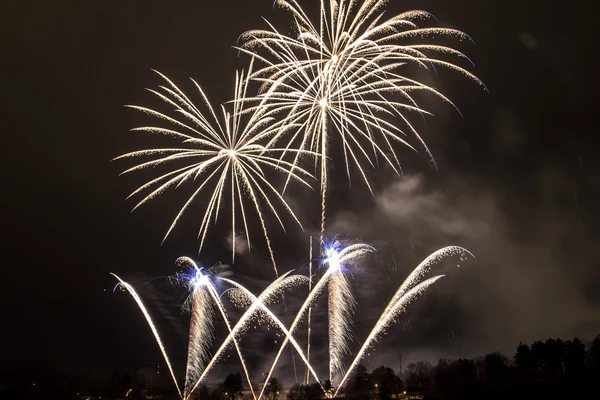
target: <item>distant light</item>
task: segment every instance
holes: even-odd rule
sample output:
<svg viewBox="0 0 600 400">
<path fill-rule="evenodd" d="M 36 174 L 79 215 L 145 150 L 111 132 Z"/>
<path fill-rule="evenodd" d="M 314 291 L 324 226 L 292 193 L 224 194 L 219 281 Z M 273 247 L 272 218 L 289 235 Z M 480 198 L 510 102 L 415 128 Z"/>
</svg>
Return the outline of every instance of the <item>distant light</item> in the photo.
<svg viewBox="0 0 600 400">
<path fill-rule="evenodd" d="M 321 98 L 323 99 L 319 100 L 319 104 L 322 109 L 325 109 L 327 107 L 328 103 L 326 98 Z"/>
<path fill-rule="evenodd" d="M 331 61 L 333 62 L 331 63 L 335 63 L 337 62 L 339 58 L 338 55 L 333 55 Z"/>
</svg>

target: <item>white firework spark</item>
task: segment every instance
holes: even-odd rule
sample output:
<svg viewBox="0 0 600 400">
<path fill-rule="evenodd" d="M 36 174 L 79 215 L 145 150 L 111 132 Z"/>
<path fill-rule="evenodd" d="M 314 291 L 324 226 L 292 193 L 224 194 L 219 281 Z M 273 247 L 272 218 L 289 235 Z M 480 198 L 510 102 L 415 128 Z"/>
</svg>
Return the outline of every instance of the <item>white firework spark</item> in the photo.
<svg viewBox="0 0 600 400">
<path fill-rule="evenodd" d="M 347 266 L 342 260 L 345 252 L 338 241 L 329 245 L 325 246 L 325 258 L 322 263 L 327 265 L 327 272 L 331 271 L 328 281 L 328 322 L 329 344 L 329 376 L 330 382 L 340 372 L 343 370 L 343 356 L 349 352 L 348 343 L 351 338 L 351 320 L 352 312 L 356 305 L 345 270 Z"/>
<path fill-rule="evenodd" d="M 190 257 L 181 257 L 177 260 L 177 264 L 187 264 L 193 268 L 188 274 L 180 274 L 176 277 L 187 285 L 191 293 L 186 302 L 192 314 L 189 337 L 188 350 L 188 363 L 186 371 L 185 394 L 189 395 L 198 381 L 205 365 L 209 360 L 209 348 L 213 335 L 213 319 L 214 315 L 211 299 L 219 310 L 230 333 L 232 328 L 224 306 L 214 284 L 196 263 Z M 240 348 L 238 340 L 234 336 L 233 341 L 243 370 L 253 397 L 255 396 L 247 367 Z"/>
<path fill-rule="evenodd" d="M 188 353 L 185 387 L 184 392 L 188 392 L 197 380 L 210 356 L 209 353 L 211 340 L 213 336 L 213 327 L 214 313 L 211 295 L 209 288 L 210 283 L 207 276 L 198 269 L 196 277 L 190 281 L 190 295 L 187 301 L 187 307 L 191 314 L 189 330 Z"/>
<path fill-rule="evenodd" d="M 280 319 L 276 317 L 274 313 L 258 298 L 255 296 L 248 290 L 239 283 L 224 278 L 223 280 L 242 290 L 242 292 L 252 300 L 254 306 L 255 306 L 266 314 L 271 321 L 275 323 L 284 334 L 287 340 L 291 342 L 293 346 L 296 350 L 304 363 L 317 382 L 321 382 L 313 368 L 308 361 L 302 349 L 289 331 Z"/>
<path fill-rule="evenodd" d="M 134 209 L 171 188 L 177 188 L 185 183 L 199 182 L 193 193 L 182 206 L 165 235 L 166 239 L 190 205 L 204 193 L 208 199 L 198 234 L 201 251 L 211 221 L 216 222 L 228 191 L 231 205 L 232 258 L 235 258 L 237 211 L 241 214 L 243 230 L 250 247 L 250 236 L 247 220 L 247 201 L 259 217 L 263 233 L 276 274 L 278 274 L 270 241 L 264 214 L 265 210 L 269 212 L 283 225 L 278 209 L 284 209 L 302 227 L 297 217 L 279 192 L 269 180 L 266 171 L 284 173 L 295 180 L 310 187 L 306 179 L 312 177 L 309 173 L 273 156 L 290 150 L 266 147 L 260 143 L 274 133 L 273 118 L 263 111 L 252 111 L 246 119 L 242 119 L 243 105 L 238 100 L 246 96 L 248 81 L 244 72 L 236 74 L 235 94 L 231 114 L 225 107 L 221 107 L 223 123 L 221 122 L 200 86 L 192 79 L 206 109 L 203 113 L 170 79 L 157 72 L 167 82 L 157 90 L 148 90 L 175 109 L 176 116 L 171 116 L 141 106 L 129 106 L 172 124 L 171 128 L 152 126 L 141 127 L 134 130 L 172 137 L 181 141 L 183 146 L 177 147 L 146 149 L 129 153 L 116 158 L 147 157 L 152 158 L 124 171 L 125 173 L 158 167 L 167 166 L 171 169 L 138 188 L 129 197 L 143 192 L 147 193 Z M 309 153 L 301 150 L 295 154 Z"/>
<path fill-rule="evenodd" d="M 230 333 L 232 329 L 225 308 L 215 287 L 209 276 L 191 259 L 187 257 L 181 257 L 177 260 L 177 264 L 186 264 L 191 267 L 187 272 L 176 274 L 175 279 L 183 284 L 189 289 L 190 293 L 184 304 L 184 308 L 190 312 L 191 316 L 189 332 L 188 353 L 185 381 L 184 392 L 181 392 L 168 356 L 156 327 L 141 299 L 130 284 L 120 279 L 117 275 L 113 274 L 119 281 L 119 286 L 127 290 L 134 299 L 142 312 L 153 334 L 165 361 L 179 394 L 182 399 L 188 398 L 212 365 L 209 361 L 209 348 L 213 337 L 214 305 L 216 305 L 222 316 Z M 255 397 L 248 370 L 239 345 L 237 338 L 233 336 L 233 341 L 253 397 Z M 204 368 L 208 361 L 208 367 Z"/>
<path fill-rule="evenodd" d="M 444 276 L 445 275 L 440 275 L 428 279 L 415 286 L 397 301 L 389 304 L 390 308 L 389 312 L 386 313 L 382 313 L 377 323 L 363 344 L 361 348 L 342 379 L 334 395 L 335 398 L 338 392 L 344 385 L 348 377 L 353 370 L 373 343 L 378 334 L 387 327 L 394 317 L 404 311 L 406 305 L 416 297 L 421 294 L 432 284 Z"/>
<path fill-rule="evenodd" d="M 236 342 L 236 337 L 240 335 L 249 325 L 258 312 L 265 312 L 266 308 L 265 304 L 268 304 L 290 287 L 296 286 L 301 282 L 305 281 L 307 278 L 297 275 L 289 276 L 291 270 L 278 278 L 269 285 L 257 298 L 248 291 L 244 287 L 229 280 L 223 280 L 230 283 L 238 290 L 238 295 L 245 297 L 250 301 L 250 306 L 230 330 L 229 334 L 218 349 L 191 390 L 185 394 L 188 398 L 221 358 L 226 349 L 228 348 L 232 341 Z M 278 319 L 280 327 L 285 329 Z M 270 319 L 271 317 L 270 311 L 267 314 Z"/>
<path fill-rule="evenodd" d="M 149 313 L 138 294 L 130 284 L 124 281 L 114 273 L 111 273 L 119 282 L 118 286 L 123 287 L 132 297 L 135 301 L 145 318 L 147 323 L 151 330 L 159 348 L 167 366 L 169 370 L 172 379 L 175 385 L 180 397 L 182 397 L 182 393 L 180 389 L 176 378 L 169 358 L 162 342 L 161 338 L 155 325 Z"/>
<path fill-rule="evenodd" d="M 293 335 L 298 327 L 304 316 L 314 302 L 322 292 L 328 285 L 332 279 L 336 279 L 337 275 L 340 271 L 341 266 L 348 266 L 349 263 L 361 257 L 370 252 L 375 251 L 374 247 L 364 244 L 353 244 L 337 250 L 332 246 L 329 246 L 330 257 L 335 257 L 329 260 L 325 260 L 328 267 L 323 275 L 314 286 L 299 310 L 289 329 L 290 334 Z M 274 371 L 280 358 L 282 355 L 289 341 L 287 337 L 285 337 L 274 360 L 265 380 L 268 382 Z M 263 397 L 264 387 L 258 397 L 260 399 Z M 339 305 L 338 309 L 344 307 Z M 308 359 L 308 351 L 307 353 L 307 361 Z"/>
<path fill-rule="evenodd" d="M 445 275 L 434 276 L 419 283 L 419 281 L 431 268 L 435 263 L 448 256 L 459 255 L 462 262 L 468 255 L 473 256 L 469 251 L 461 247 L 455 246 L 448 246 L 433 253 L 419 264 L 404 281 L 393 296 L 365 341 L 342 379 L 334 395 L 335 398 L 338 392 L 344 385 L 347 379 L 356 366 L 362 359 L 366 351 L 373 345 L 377 338 L 394 320 L 398 315 L 402 313 L 410 302 L 421 294 L 431 285 Z"/>
<path fill-rule="evenodd" d="M 263 84 L 258 96 L 246 98 L 242 101 L 258 101 L 257 109 L 266 109 L 282 118 L 268 145 L 272 146 L 285 138 L 287 150 L 309 150 L 319 154 L 321 187 L 321 236 L 324 232 L 326 195 L 328 183 L 327 164 L 333 137 L 339 136 L 339 145 L 343 152 L 346 172 L 349 180 L 352 165 L 357 169 L 368 188 L 372 191 L 363 167 L 365 162 L 375 167 L 380 156 L 398 173 L 402 173 L 400 164 L 392 143 L 398 142 L 415 150 L 405 139 L 410 132 L 431 157 L 429 150 L 407 117 L 407 113 L 414 112 L 430 114 L 417 103 L 414 96 L 415 92 L 429 92 L 451 104 L 450 100 L 437 90 L 416 78 L 409 78 L 411 64 L 432 71 L 438 66 L 449 68 L 481 83 L 475 76 L 455 63 L 445 60 L 446 56 L 469 59 L 456 49 L 440 45 L 428 40 L 438 36 L 452 36 L 468 40 L 467 35 L 460 31 L 444 28 L 419 28 L 415 21 L 431 17 L 425 11 L 410 11 L 385 19 L 383 9 L 388 0 L 320 0 L 320 10 L 318 22 L 314 24 L 296 0 L 276 0 L 277 4 L 291 13 L 297 36 L 290 36 L 279 32 L 269 23 L 270 30 L 252 30 L 242 35 L 243 45 L 238 49 L 262 61 L 266 65 L 249 76 Z M 396 116 L 403 122 L 404 130 L 389 121 Z M 298 166 L 300 155 L 293 153 L 293 166 Z"/>
<path fill-rule="evenodd" d="M 318 377 L 293 335 L 306 312 L 326 287 L 330 289 L 329 306 L 330 346 L 330 378 L 342 371 L 342 359 L 347 348 L 350 315 L 354 300 L 348 286 L 343 284 L 333 288 L 341 293 L 331 295 L 331 286 L 341 279 L 346 279 L 345 272 L 352 261 L 375 249 L 370 246 L 358 243 L 343 247 L 338 240 L 325 246 L 325 257 L 322 262 L 327 268 L 320 280 L 316 283 L 298 312 L 289 331 L 267 306 L 288 289 L 307 282 L 307 277 L 297 275 L 289 276 L 291 272 L 285 273 L 271 284 L 257 297 L 242 285 L 226 278 L 220 278 L 234 287 L 236 298 L 248 308 L 232 328 L 222 302 L 213 282 L 194 261 L 186 257 L 178 258 L 178 264 L 185 263 L 194 267 L 187 273 L 178 274 L 176 278 L 189 288 L 190 294 L 184 305 L 190 309 L 191 315 L 187 366 L 184 393 L 180 390 L 169 359 L 156 327 L 142 301 L 131 285 L 114 275 L 119 281 L 118 285 L 128 291 L 136 302 L 151 329 L 181 398 L 190 399 L 194 391 L 221 358 L 224 352 L 233 341 L 254 399 L 256 398 L 237 338 L 246 330 L 254 318 L 261 314 L 276 325 L 284 333 L 284 340 L 267 376 L 268 381 L 287 345 L 290 341 L 315 380 L 319 382 Z M 449 246 L 434 252 L 419 264 L 403 282 L 391 299 L 346 372 L 338 386 L 338 390 L 343 387 L 349 375 L 380 336 L 412 300 L 443 276 L 439 275 L 419 282 L 435 263 L 448 256 L 459 255 L 462 262 L 472 253 L 458 246 Z M 227 326 L 229 334 L 212 358 L 207 360 L 213 330 L 214 304 L 216 304 Z M 343 327 L 344 331 L 337 331 L 331 327 Z M 261 390 L 258 400 L 264 395 Z"/>
</svg>

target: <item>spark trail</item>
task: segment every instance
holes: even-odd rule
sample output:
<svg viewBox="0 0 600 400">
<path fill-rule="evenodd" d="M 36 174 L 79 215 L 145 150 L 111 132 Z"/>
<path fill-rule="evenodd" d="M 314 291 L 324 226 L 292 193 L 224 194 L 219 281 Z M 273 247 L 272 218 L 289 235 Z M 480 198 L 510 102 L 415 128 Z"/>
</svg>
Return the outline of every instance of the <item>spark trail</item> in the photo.
<svg viewBox="0 0 600 400">
<path fill-rule="evenodd" d="M 233 327 L 206 367 L 196 383 L 187 396 L 190 396 L 197 387 L 204 379 L 220 359 L 225 351 L 229 346 L 232 340 L 235 340 L 236 336 L 240 334 L 243 330 L 248 328 L 248 325 L 252 320 L 256 313 L 285 290 L 291 286 L 296 286 L 299 282 L 303 282 L 306 278 L 301 276 L 289 276 L 291 271 L 282 275 L 270 284 L 258 297 L 254 302 L 253 300 L 248 308 Z M 229 282 L 234 281 L 225 280 Z"/>
<path fill-rule="evenodd" d="M 135 301 L 143 314 L 145 318 L 147 323 L 151 330 L 168 368 L 172 379 L 175 385 L 177 390 L 180 397 L 183 397 L 173 370 L 171 363 L 163 344 L 157 329 L 153 322 L 153 321 L 148 312 L 141 299 L 132 286 L 113 273 L 111 273 L 119 282 L 118 286 L 125 288 Z"/>
<path fill-rule="evenodd" d="M 189 276 L 182 277 L 191 290 L 196 291 L 200 288 L 205 288 L 212 299 L 217 306 L 224 320 L 229 332 L 231 332 L 231 325 L 224 306 L 218 293 L 213 283 L 202 271 L 194 261 L 188 257 L 180 257 L 177 261 L 178 264 L 186 263 L 192 266 L 194 272 Z M 190 354 L 190 349 L 201 346 L 202 354 L 202 361 L 208 361 L 208 345 L 212 336 L 212 329 L 209 331 L 201 327 L 197 328 L 190 322 L 190 341 L 188 344 L 188 354 Z M 200 364 L 190 371 L 188 362 L 188 372 L 186 375 L 186 383 L 185 394 L 191 394 L 191 388 L 195 386 L 200 377 L 202 370 Z M 249 376 L 249 372 L 244 359 L 237 339 L 233 337 L 233 341 L 248 384 L 252 394 L 253 398 L 256 398 L 252 384 Z M 211 317 L 210 325 L 212 328 L 212 310 L 210 309 L 204 312 L 210 312 L 210 315 L 199 316 L 199 318 Z M 194 340 L 198 340 L 198 343 L 193 342 L 192 334 L 193 328 L 197 331 Z M 199 358 L 193 352 L 191 359 Z M 204 299 L 208 304 L 209 299 Z"/>
<path fill-rule="evenodd" d="M 332 272 L 328 282 L 328 322 L 329 344 L 329 376 L 330 382 L 343 368 L 343 357 L 348 351 L 348 342 L 351 338 L 351 314 L 356 305 L 353 295 L 351 291 L 350 284 L 346 276 L 345 265 L 339 260 L 342 252 L 341 243 L 337 241 L 325 247 L 325 257 L 323 263 L 327 265 L 327 270 Z"/>
<path fill-rule="evenodd" d="M 393 319 L 396 315 L 402 312 L 407 304 L 431 285 L 444 276 L 445 275 L 440 275 L 427 279 L 427 280 L 416 285 L 397 301 L 391 304 L 390 311 L 382 314 L 377 323 L 367 338 L 342 379 L 334 395 L 335 398 L 338 392 L 344 385 L 349 375 L 353 370 L 364 355 L 366 351 L 372 344 L 376 337 Z"/>
<path fill-rule="evenodd" d="M 187 393 L 196 381 L 209 357 L 210 344 L 213 334 L 213 327 L 214 313 L 208 278 L 194 263 L 195 271 L 195 276 L 189 282 L 189 287 L 191 292 L 186 303 L 191 315 L 189 328 L 188 357 L 184 392 Z"/>
<path fill-rule="evenodd" d="M 324 245 L 326 249 L 322 264 L 327 266 L 326 271 L 309 293 L 288 330 L 267 306 L 287 289 L 305 282 L 307 278 L 299 275 L 289 276 L 290 271 L 277 279 L 257 297 L 242 285 L 229 279 L 220 278 L 225 282 L 233 286 L 238 293 L 238 299 L 250 305 L 235 325 L 231 327 L 226 311 L 214 284 L 207 274 L 191 259 L 184 257 L 178 258 L 178 264 L 187 263 L 193 267 L 188 273 L 177 274 L 177 279 L 185 283 L 191 293 L 184 305 L 190 308 L 191 315 L 188 354 L 188 362 L 186 370 L 185 389 L 182 395 L 171 364 L 156 327 L 142 301 L 131 285 L 112 274 L 119 282 L 118 286 L 122 287 L 130 293 L 145 317 L 164 358 L 181 399 L 189 400 L 197 387 L 220 359 L 233 340 L 235 347 L 254 398 L 257 398 L 252 386 L 249 375 L 237 338 L 248 326 L 252 319 L 260 312 L 281 329 L 284 334 L 284 339 L 270 369 L 266 381 L 270 379 L 279 360 L 290 341 L 316 382 L 320 382 L 316 373 L 293 336 L 301 320 L 322 291 L 343 275 L 353 261 L 367 253 L 374 251 L 373 247 L 362 244 L 354 244 L 344 247 L 336 240 L 333 244 Z M 345 384 L 349 375 L 375 341 L 406 307 L 410 302 L 444 275 L 440 275 L 421 281 L 435 263 L 448 256 L 459 255 L 461 261 L 465 261 L 467 255 L 473 256 L 468 250 L 457 246 L 449 246 L 434 252 L 419 264 L 404 281 L 393 296 L 365 341 L 343 377 L 334 396 Z M 212 337 L 213 301 L 217 306 L 227 326 L 229 334 L 213 357 L 203 369 L 208 357 L 208 348 Z M 339 307 L 333 314 L 329 309 L 330 326 L 340 320 L 339 324 L 349 329 L 345 321 L 351 313 L 340 311 L 347 309 L 348 295 L 330 297 L 329 307 Z M 348 337 L 342 335 L 332 338 L 343 342 L 329 348 L 338 351 L 344 348 L 343 343 Z M 333 353 L 340 361 L 344 353 Z M 258 396 L 260 400 L 264 393 L 264 387 Z M 344 304 L 331 304 L 332 299 L 336 302 Z"/>
<path fill-rule="evenodd" d="M 307 359 L 310 363 L 311 337 L 311 321 L 312 307 L 309 306 L 308 310 L 307 323 Z M 309 296 L 312 289 L 312 284 L 313 276 L 312 270 L 313 260 L 313 247 L 312 234 L 309 240 L 309 286 Z M 306 369 L 305 376 L 305 380 L 304 384 L 307 385 L 309 384 L 309 379 L 310 377 L 308 369 Z M 292 335 L 294 330 L 290 329 Z"/>
<path fill-rule="evenodd" d="M 246 96 L 248 81 L 243 71 L 236 74 L 236 81 L 232 113 L 222 106 L 222 123 L 201 87 L 192 79 L 206 110 L 202 111 L 167 77 L 157 72 L 167 83 L 156 90 L 148 90 L 173 108 L 177 116 L 173 117 L 145 107 L 127 106 L 168 122 L 172 127 L 148 126 L 133 129 L 140 131 L 178 139 L 182 145 L 178 147 L 155 148 L 131 152 L 116 158 L 152 158 L 126 170 L 122 174 L 149 169 L 169 167 L 167 171 L 136 189 L 129 197 L 146 193 L 135 209 L 169 189 L 178 188 L 185 183 L 197 183 L 191 195 L 180 209 L 166 233 L 163 242 L 167 238 L 190 205 L 201 198 L 206 198 L 205 209 L 198 232 L 199 248 L 201 252 L 211 221 L 216 224 L 222 204 L 231 202 L 232 261 L 236 257 L 236 229 L 240 218 L 242 228 L 250 248 L 250 233 L 248 227 L 248 207 L 254 210 L 258 217 L 276 275 L 278 274 L 264 214 L 267 210 L 284 227 L 278 208 L 284 210 L 302 227 L 301 223 L 280 193 L 269 180 L 265 172 L 286 174 L 288 178 L 310 187 L 306 180 L 313 175 L 273 155 L 291 151 L 295 154 L 310 154 L 304 150 L 279 149 L 272 146 L 266 148 L 261 142 L 273 134 L 272 118 L 267 110 L 253 110 L 246 119 L 242 120 L 243 104 L 238 100 Z"/>
<path fill-rule="evenodd" d="M 267 147 L 284 140 L 286 151 L 308 149 L 319 154 L 321 190 L 321 237 L 325 228 L 325 213 L 330 149 L 338 145 L 343 150 L 345 170 L 349 181 L 351 166 L 357 169 L 363 181 L 372 193 L 363 165 L 378 166 L 380 157 L 400 175 L 401 167 L 393 143 L 399 143 L 417 151 L 407 140 L 410 133 L 435 163 L 426 144 L 408 118 L 409 113 L 431 114 L 417 103 L 414 93 L 427 92 L 454 106 L 446 96 L 421 80 L 421 76 L 413 73 L 420 68 L 435 72 L 437 66 L 453 70 L 483 85 L 474 75 L 453 61 L 461 59 L 471 62 L 463 53 L 453 48 L 437 44 L 434 40 L 437 36 L 471 40 L 466 34 L 460 31 L 446 28 L 419 27 L 415 21 L 430 19 L 432 15 L 423 11 L 409 11 L 384 19 L 386 0 L 346 0 L 334 1 L 320 0 L 319 19 L 315 24 L 296 0 L 277 0 L 276 4 L 289 12 L 293 19 L 294 37 L 280 32 L 270 23 L 268 30 L 251 30 L 241 36 L 242 44 L 238 49 L 262 62 L 264 66 L 248 76 L 262 84 L 260 94 L 242 100 L 259 103 L 255 109 L 267 109 L 283 118 Z M 294 167 L 298 166 L 301 154 L 292 152 Z M 391 117 L 398 117 L 403 124 L 402 128 L 390 122 Z M 335 138 L 339 139 L 336 145 L 329 142 Z"/>
<path fill-rule="evenodd" d="M 431 285 L 445 275 L 434 276 L 419 283 L 419 281 L 431 268 L 435 263 L 448 256 L 459 255 L 461 262 L 465 260 L 466 255 L 474 256 L 469 251 L 461 247 L 455 246 L 448 246 L 433 253 L 420 263 L 403 282 L 386 307 L 343 377 L 334 395 L 335 398 L 339 391 L 344 385 L 349 376 L 356 366 L 362 359 L 366 351 L 373 345 L 377 338 L 389 325 L 398 315 L 404 311 L 406 306 L 415 298 L 426 290 Z"/>
<path fill-rule="evenodd" d="M 294 334 L 299 324 L 302 320 L 307 310 L 310 312 L 310 308 L 319 295 L 325 289 L 332 278 L 339 270 L 340 266 L 346 266 L 353 261 L 361 257 L 370 252 L 376 251 L 373 247 L 365 244 L 353 244 L 346 247 L 336 250 L 336 263 L 324 262 L 328 267 L 323 275 L 312 289 L 299 310 L 289 329 L 290 335 Z M 287 335 L 283 341 L 268 373 L 265 381 L 268 382 L 274 371 L 280 358 L 282 355 L 289 341 Z M 261 399 L 265 389 L 264 386 L 257 398 Z"/>
<path fill-rule="evenodd" d="M 286 328 L 284 324 L 278 319 L 268 307 L 249 291 L 239 283 L 224 278 L 224 282 L 225 281 L 229 283 L 242 290 L 242 291 L 248 298 L 252 300 L 253 304 L 256 304 L 258 308 L 264 312 L 282 331 L 286 337 L 287 340 L 290 341 L 309 370 L 317 382 L 320 382 L 316 373 L 306 358 L 306 356 L 297 342 Z"/>
</svg>

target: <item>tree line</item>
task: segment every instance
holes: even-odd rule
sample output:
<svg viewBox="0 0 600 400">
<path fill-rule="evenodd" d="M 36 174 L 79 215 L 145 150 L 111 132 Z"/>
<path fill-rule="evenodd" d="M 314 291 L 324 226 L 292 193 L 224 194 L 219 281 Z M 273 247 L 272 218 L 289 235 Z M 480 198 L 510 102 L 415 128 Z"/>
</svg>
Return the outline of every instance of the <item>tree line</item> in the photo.
<svg viewBox="0 0 600 400">
<path fill-rule="evenodd" d="M 541 399 L 545 398 L 580 399 L 600 399 L 600 334 L 593 341 L 586 343 L 577 338 L 570 340 L 550 339 L 529 344 L 519 343 L 512 358 L 496 352 L 475 358 L 441 359 L 434 365 L 426 361 L 413 362 L 397 373 L 393 369 L 383 366 L 377 367 L 370 372 L 362 365 L 358 365 L 338 396 L 355 400 L 420 399 L 456 400 L 461 399 Z M 77 374 L 60 374 L 28 370 L 17 370 L 0 372 L 0 399 L 80 399 L 88 397 L 107 399 L 143 399 L 147 398 L 176 399 L 177 394 L 167 376 L 151 369 L 145 368 L 134 374 L 115 374 L 105 377 Z M 252 385 L 257 392 L 265 385 L 264 400 L 315 400 L 325 398 L 336 390 L 329 382 L 293 385 L 285 390 L 275 377 L 266 382 Z M 200 385 L 193 398 L 197 400 L 246 400 L 252 397 L 241 375 L 237 372 L 228 374 L 221 384 L 212 386 Z"/>
<path fill-rule="evenodd" d="M 497 352 L 473 359 L 460 358 L 454 360 L 440 359 L 436 365 L 423 361 L 411 363 L 397 377 L 391 369 L 381 366 L 370 373 L 362 366 L 358 366 L 345 388 L 345 397 L 360 399 L 385 398 L 409 398 L 411 394 L 419 394 L 411 398 L 455 400 L 462 399 L 541 399 L 545 398 L 582 399 L 600 399 L 600 335 L 587 344 L 577 338 L 571 340 L 551 339 L 533 342 L 530 346 L 521 342 L 517 347 L 513 357 L 509 358 Z"/>
<path fill-rule="evenodd" d="M 369 371 L 362 365 L 358 365 L 337 397 L 360 400 L 387 399 L 437 399 L 441 400 L 478 399 L 527 399 L 560 398 L 566 399 L 587 398 L 600 399 L 600 335 L 587 344 L 577 338 L 565 341 L 551 338 L 544 341 L 536 341 L 529 345 L 520 342 L 513 356 L 509 358 L 498 352 L 475 358 L 441 359 L 434 365 L 425 361 L 409 363 L 404 370 L 397 373 L 389 367 L 381 366 Z M 329 381 L 321 383 L 296 384 L 287 389 L 286 400 L 311 400 L 322 399 L 333 393 L 334 389 Z M 280 396 L 281 387 L 274 378 L 265 388 L 266 400 L 275 400 Z M 235 386 L 242 393 L 242 380 L 238 373 Z M 223 383 L 223 388 L 234 387 L 226 382 L 233 382 L 232 375 Z M 226 400 L 236 400 L 230 395 Z M 200 396 L 204 400 L 209 398 Z"/>
</svg>

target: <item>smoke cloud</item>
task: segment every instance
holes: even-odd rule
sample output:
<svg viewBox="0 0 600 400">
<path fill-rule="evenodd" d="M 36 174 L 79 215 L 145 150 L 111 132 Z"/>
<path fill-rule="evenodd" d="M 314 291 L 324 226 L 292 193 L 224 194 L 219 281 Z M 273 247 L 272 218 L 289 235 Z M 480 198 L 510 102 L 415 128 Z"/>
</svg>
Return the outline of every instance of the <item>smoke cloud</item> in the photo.
<svg viewBox="0 0 600 400">
<path fill-rule="evenodd" d="M 535 186 L 530 188 L 531 196 L 516 196 L 495 182 L 488 182 L 479 178 L 451 179 L 432 185 L 424 176 L 415 176 L 395 181 L 376 196 L 373 206 L 358 212 L 339 212 L 330 224 L 330 230 L 353 237 L 360 237 L 363 242 L 374 244 L 380 249 L 392 249 L 392 254 L 381 254 L 379 265 L 364 268 L 370 271 L 369 279 L 360 279 L 359 295 L 372 300 L 385 286 L 385 276 L 397 276 L 389 286 L 397 285 L 416 264 L 437 248 L 448 245 L 459 245 L 468 248 L 477 257 L 464 268 L 445 269 L 446 275 L 424 306 L 417 302 L 399 324 L 401 328 L 391 332 L 385 343 L 397 343 L 408 359 L 427 359 L 432 361 L 441 356 L 472 356 L 499 349 L 511 356 L 517 343 L 544 339 L 550 336 L 592 338 L 600 332 L 600 303 L 590 295 L 590 280 L 597 282 L 600 275 L 596 272 L 590 276 L 590 264 L 595 262 L 598 245 L 582 220 L 570 181 L 564 173 L 547 169 L 535 172 Z M 371 322 L 378 314 L 379 305 L 370 300 L 371 306 L 359 310 L 357 318 Z M 387 360 L 392 366 L 398 364 L 397 354 L 380 354 L 367 365 L 377 366 Z M 373 279 L 373 271 L 380 275 L 380 279 Z"/>
</svg>

